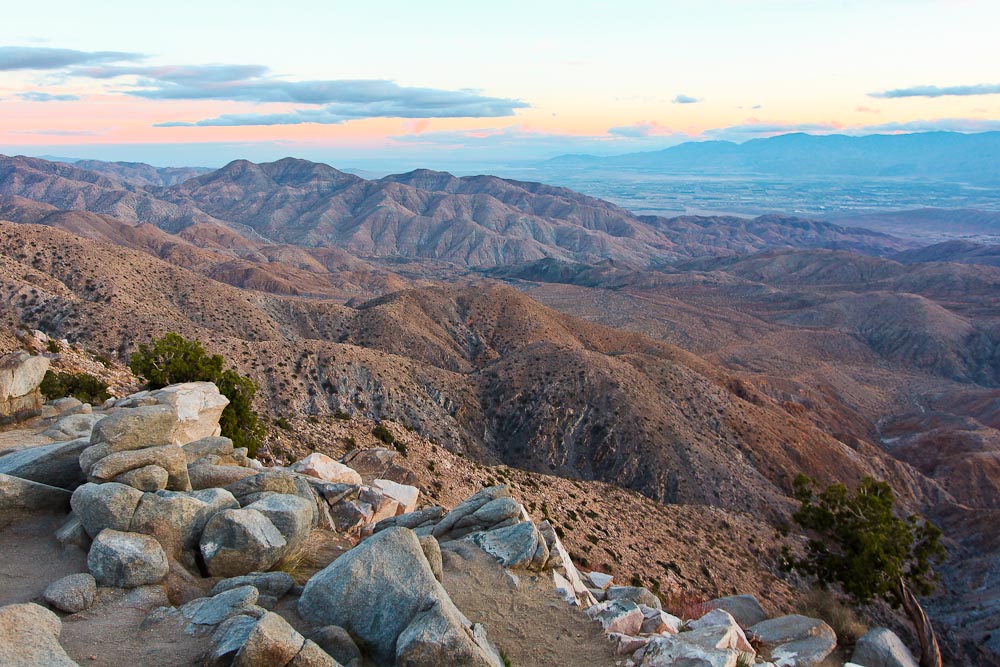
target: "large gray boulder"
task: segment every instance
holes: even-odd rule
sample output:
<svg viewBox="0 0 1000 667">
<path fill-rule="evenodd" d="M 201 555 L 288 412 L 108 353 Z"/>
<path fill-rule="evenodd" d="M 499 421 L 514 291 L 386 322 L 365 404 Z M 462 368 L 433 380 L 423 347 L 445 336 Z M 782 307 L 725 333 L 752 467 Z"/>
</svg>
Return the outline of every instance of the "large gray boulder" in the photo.
<svg viewBox="0 0 1000 667">
<path fill-rule="evenodd" d="M 873 628 L 857 641 L 852 658 L 852 662 L 863 667 L 918 667 L 919 663 L 898 636 L 887 628 Z"/>
<path fill-rule="evenodd" d="M 505 567 L 515 568 L 522 567 L 531 570 L 542 570 L 548 560 L 549 552 L 544 540 L 534 524 L 526 521 L 515 525 L 484 532 L 473 533 L 464 538 L 472 542 L 491 555 Z"/>
<path fill-rule="evenodd" d="M 195 636 L 214 632 L 217 627 L 229 618 L 242 614 L 261 617 L 266 611 L 257 606 L 259 591 L 253 586 L 245 585 L 230 589 L 208 597 L 197 598 L 188 602 L 177 608 L 167 607 L 156 611 L 147 618 L 146 625 L 149 626 L 171 620 L 182 627 L 185 633 Z"/>
<path fill-rule="evenodd" d="M 736 651 L 728 649 L 716 649 L 708 648 L 682 640 L 684 632 L 677 635 L 662 635 L 653 637 L 646 647 L 642 663 L 642 667 L 735 667 L 740 654 Z"/>
<path fill-rule="evenodd" d="M 182 445 L 189 464 L 193 463 L 206 456 L 215 456 L 224 457 L 231 456 L 234 452 L 234 445 L 232 440 L 228 438 L 220 436 L 214 437 L 209 436 Z"/>
<path fill-rule="evenodd" d="M 109 453 L 173 444 L 173 434 L 177 421 L 177 417 L 172 407 L 167 405 L 150 405 L 146 406 L 118 410 L 96 424 L 91 435 L 91 445 L 105 444 Z"/>
<path fill-rule="evenodd" d="M 744 594 L 718 598 L 709 602 L 709 607 L 727 611 L 741 627 L 745 629 L 767 620 L 768 616 L 758 601 L 753 595 Z"/>
<path fill-rule="evenodd" d="M 88 480 L 96 482 L 104 482 L 111 481 L 128 471 L 149 466 L 157 466 L 168 472 L 167 488 L 171 490 L 184 491 L 191 489 L 186 460 L 183 449 L 179 445 L 170 444 L 158 446 L 115 452 L 101 458 L 92 465 L 88 474 Z"/>
<path fill-rule="evenodd" d="M 32 516 L 38 513 L 47 512 L 66 511 L 69 507 L 71 495 L 67 490 L 0 473 L 0 529 L 4 528 L 12 523 Z"/>
<path fill-rule="evenodd" d="M 821 620 L 799 615 L 788 615 L 761 622 L 749 628 L 748 633 L 751 640 L 768 649 L 772 662 L 793 665 L 797 667 L 816 667 L 836 648 L 836 634 L 830 626 Z"/>
<path fill-rule="evenodd" d="M 258 494 L 268 492 L 297 495 L 296 476 L 292 473 L 280 470 L 267 470 L 237 481 L 225 487 L 229 491 L 237 498 L 243 506 L 259 498 Z"/>
<path fill-rule="evenodd" d="M 161 582 L 167 575 L 169 567 L 166 555 L 158 542 L 151 536 L 105 529 L 95 537 L 88 556 L 88 567 L 99 585 L 120 588 L 132 588 Z"/>
<path fill-rule="evenodd" d="M 61 630 L 61 621 L 53 612 L 33 603 L 0 606 L 0 665 L 7 667 L 78 667 L 77 663 L 71 659 L 61 647 L 58 640 Z"/>
<path fill-rule="evenodd" d="M 90 607 L 94 602 L 97 591 L 96 579 L 90 573 L 80 573 L 66 576 L 53 582 L 45 589 L 43 596 L 46 602 L 57 609 L 69 613 L 77 613 Z"/>
<path fill-rule="evenodd" d="M 392 528 L 371 536 L 343 555 L 309 580 L 299 600 L 298 611 L 304 619 L 317 626 L 336 625 L 344 628 L 362 644 L 377 665 L 411 664 L 415 665 L 440 664 L 484 667 L 502 665 L 494 649 L 486 642 L 477 643 L 473 631 L 432 572 L 417 536 L 407 528 Z"/>
<path fill-rule="evenodd" d="M 34 356 L 22 351 L 15 351 L 0 357 L 0 401 L 27 395 L 34 391 L 40 385 L 49 366 L 49 360 L 43 356 Z"/>
<path fill-rule="evenodd" d="M 207 667 L 341 667 L 338 663 L 313 642 L 306 639 L 296 631 L 279 615 L 269 612 L 258 618 L 248 615 L 235 615 L 220 625 L 213 636 L 212 643 L 203 663 Z"/>
<path fill-rule="evenodd" d="M 225 510 L 214 515 L 207 523 L 200 539 L 200 550 L 210 576 L 231 577 L 246 574 L 250 572 L 267 570 L 276 564 L 284 553 L 287 543 L 281 533 L 265 515 L 255 510 L 243 508 Z"/>
<path fill-rule="evenodd" d="M 659 599 L 650 591 L 644 587 L 630 586 L 611 586 L 606 589 L 606 600 L 628 600 L 638 604 L 658 610 L 662 610 L 662 605 Z"/>
<path fill-rule="evenodd" d="M 207 523 L 216 513 L 228 509 L 236 509 L 240 506 L 231 494 L 223 489 L 208 489 L 199 491 L 185 492 L 163 491 L 143 494 L 132 517 L 129 530 L 155 537 L 170 557 L 177 559 L 184 551 L 192 551 L 198 547 L 201 536 Z"/>
<path fill-rule="evenodd" d="M 474 531 L 477 527 L 472 523 L 465 524 L 465 528 L 458 528 L 458 524 L 492 501 L 503 498 L 510 498 L 510 488 L 505 485 L 499 485 L 481 490 L 458 505 L 438 522 L 433 529 L 433 535 L 439 539 L 448 538 L 454 538 Z"/>
<path fill-rule="evenodd" d="M 73 512 L 79 519 L 88 535 L 93 539 L 102 531 L 108 528 L 119 531 L 129 531 L 133 516 L 144 493 L 127 485 L 115 483 L 99 484 L 89 483 L 81 486 L 73 492 L 71 502 Z"/>
<path fill-rule="evenodd" d="M 0 473 L 6 474 L 72 491 L 86 481 L 78 463 L 81 452 L 88 447 L 89 441 L 83 438 L 74 440 L 27 448 L 0 457 Z"/>
<path fill-rule="evenodd" d="M 255 510 L 267 517 L 283 536 L 286 542 L 286 546 L 281 555 L 282 560 L 288 560 L 295 557 L 307 541 L 312 527 L 314 504 L 295 495 L 283 494 L 272 494 L 244 507 L 248 510 Z"/>
</svg>

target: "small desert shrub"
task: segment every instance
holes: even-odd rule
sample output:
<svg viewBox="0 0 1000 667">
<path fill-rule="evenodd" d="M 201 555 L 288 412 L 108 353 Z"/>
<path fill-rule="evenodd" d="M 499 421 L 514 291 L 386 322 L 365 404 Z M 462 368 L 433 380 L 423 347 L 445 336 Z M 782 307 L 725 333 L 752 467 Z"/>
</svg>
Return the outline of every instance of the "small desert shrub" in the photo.
<svg viewBox="0 0 1000 667">
<path fill-rule="evenodd" d="M 274 419 L 275 425 L 284 430 L 288 431 L 292 431 L 293 427 L 289 420 L 282 416 L 280 416 Z"/>
<path fill-rule="evenodd" d="M 380 423 L 375 426 L 372 430 L 372 435 L 377 439 L 387 445 L 393 445 L 395 442 L 395 437 L 391 431 L 385 425 Z"/>
<path fill-rule="evenodd" d="M 236 447 L 246 447 L 251 457 L 255 456 L 262 442 L 264 429 L 252 404 L 259 386 L 250 378 L 240 375 L 233 370 L 223 370 L 224 359 L 220 354 L 209 355 L 199 341 L 190 341 L 175 333 L 168 333 L 162 338 L 154 341 L 149 345 L 141 344 L 129 360 L 129 367 L 134 373 L 145 378 L 149 389 L 156 389 L 175 383 L 202 381 L 215 382 L 220 392 L 231 401 L 224 409 L 220 419 L 221 434 L 232 439 Z"/>
<path fill-rule="evenodd" d="M 863 622 L 859 620 L 854 610 L 846 604 L 832 591 L 813 588 L 802 596 L 797 602 L 797 610 L 804 615 L 825 621 L 835 632 L 839 642 L 853 644 L 867 632 L 868 628 Z"/>
<path fill-rule="evenodd" d="M 46 345 L 46 350 L 50 353 L 54 354 L 58 354 L 61 349 L 59 343 L 53 339 L 49 339 Z"/>
<path fill-rule="evenodd" d="M 333 414 L 334 418 L 340 420 L 350 420 L 351 418 L 350 414 L 345 411 L 341 409 L 337 409 Z"/>
<path fill-rule="evenodd" d="M 44 397 L 49 400 L 71 396 L 83 402 L 99 405 L 108 399 L 111 395 L 107 392 L 108 384 L 89 374 L 85 373 L 55 372 L 47 370 L 39 388 Z"/>
</svg>

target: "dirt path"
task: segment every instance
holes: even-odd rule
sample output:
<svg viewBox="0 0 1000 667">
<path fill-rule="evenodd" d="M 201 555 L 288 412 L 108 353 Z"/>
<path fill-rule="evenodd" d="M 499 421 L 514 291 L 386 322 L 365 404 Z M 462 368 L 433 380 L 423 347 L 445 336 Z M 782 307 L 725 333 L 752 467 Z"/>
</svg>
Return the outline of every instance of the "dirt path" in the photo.
<svg viewBox="0 0 1000 667">
<path fill-rule="evenodd" d="M 77 548 L 63 549 L 54 537 L 54 532 L 65 522 L 66 514 L 54 513 L 13 524 L 0 531 L 0 606 L 21 602 L 40 601 L 42 593 L 50 583 L 66 575 L 88 571 L 86 563 L 86 553 Z"/>
<path fill-rule="evenodd" d="M 455 603 L 471 621 L 485 624 L 489 638 L 508 656 L 513 667 L 550 667 L 554 665 L 586 665 L 590 667 L 613 666 L 623 658 L 615 655 L 613 644 L 607 640 L 598 624 L 591 621 L 580 611 L 564 602 L 556 593 L 550 576 L 517 572 L 517 585 L 492 558 L 473 545 L 460 542 L 443 544 L 444 570 L 444 585 Z"/>
</svg>

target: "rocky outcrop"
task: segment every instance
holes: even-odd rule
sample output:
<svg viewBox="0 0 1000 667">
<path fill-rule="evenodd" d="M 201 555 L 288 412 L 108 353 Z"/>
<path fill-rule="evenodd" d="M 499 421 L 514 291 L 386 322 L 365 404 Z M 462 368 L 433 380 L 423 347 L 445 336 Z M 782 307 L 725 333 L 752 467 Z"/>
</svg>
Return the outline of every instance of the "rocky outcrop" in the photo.
<svg viewBox="0 0 1000 667">
<path fill-rule="evenodd" d="M 498 666 L 502 664 L 492 646 L 480 640 L 472 625 L 463 617 L 433 574 L 416 534 L 406 528 L 391 528 L 371 536 L 310 579 L 299 601 L 298 609 L 301 616 L 317 626 L 336 625 L 344 628 L 362 643 L 376 664 L 440 665 Z"/>
<path fill-rule="evenodd" d="M 49 360 L 42 356 L 33 356 L 21 350 L 0 356 L 0 423 L 10 420 L 31 416 L 38 413 L 43 401 L 39 387 L 49 366 Z"/>
<path fill-rule="evenodd" d="M 144 405 L 139 407 L 118 410 L 96 424 L 92 433 L 89 447 L 80 454 L 80 465 L 89 481 L 101 483 L 111 481 L 132 470 L 156 465 L 168 474 L 167 489 L 179 491 L 191 490 L 187 467 L 187 459 L 183 450 L 175 441 L 175 432 L 180 423 L 174 408 L 168 405 Z"/>
</svg>

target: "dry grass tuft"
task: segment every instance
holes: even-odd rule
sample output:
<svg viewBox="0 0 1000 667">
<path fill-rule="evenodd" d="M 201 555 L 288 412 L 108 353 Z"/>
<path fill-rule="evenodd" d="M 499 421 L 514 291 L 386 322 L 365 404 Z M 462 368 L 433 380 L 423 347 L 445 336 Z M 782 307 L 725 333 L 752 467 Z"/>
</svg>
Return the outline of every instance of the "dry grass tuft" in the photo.
<svg viewBox="0 0 1000 667">
<path fill-rule="evenodd" d="M 868 626 L 859 619 L 854 609 L 843 602 L 835 592 L 814 588 L 801 596 L 797 603 L 797 609 L 801 614 L 823 620 L 833 628 L 840 643 L 853 644 L 868 631 Z"/>
</svg>

